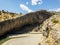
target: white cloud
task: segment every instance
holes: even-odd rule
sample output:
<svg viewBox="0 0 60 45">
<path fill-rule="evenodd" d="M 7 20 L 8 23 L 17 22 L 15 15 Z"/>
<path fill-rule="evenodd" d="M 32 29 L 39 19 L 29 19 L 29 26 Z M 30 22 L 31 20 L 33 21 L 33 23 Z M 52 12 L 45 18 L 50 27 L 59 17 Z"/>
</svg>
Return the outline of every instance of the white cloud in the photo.
<svg viewBox="0 0 60 45">
<path fill-rule="evenodd" d="M 55 8 L 57 9 L 49 9 L 49 11 L 53 11 L 60 12 L 60 8 Z"/>
<path fill-rule="evenodd" d="M 25 11 L 30 12 L 34 12 L 26 6 L 27 5 L 21 4 L 20 3 L 20 8 Z"/>
<path fill-rule="evenodd" d="M 32 5 L 42 4 L 42 0 L 31 0 Z"/>
</svg>

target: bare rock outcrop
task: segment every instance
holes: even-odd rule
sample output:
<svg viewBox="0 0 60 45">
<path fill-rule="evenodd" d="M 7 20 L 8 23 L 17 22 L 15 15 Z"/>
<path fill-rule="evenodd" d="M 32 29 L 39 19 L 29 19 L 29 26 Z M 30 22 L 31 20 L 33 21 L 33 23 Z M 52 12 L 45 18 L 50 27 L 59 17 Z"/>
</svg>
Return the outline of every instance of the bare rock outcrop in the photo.
<svg viewBox="0 0 60 45">
<path fill-rule="evenodd" d="M 39 23 L 40 24 L 45 20 L 49 18 L 49 17 L 53 15 L 53 14 L 45 10 L 42 10 L 40 11 L 29 13 L 23 16 L 19 17 L 15 19 L 8 20 L 6 21 L 0 22 L 0 36 L 5 34 L 7 32 L 13 30 L 13 29 L 18 30 L 18 28 L 20 28 L 25 25 L 30 24 Z"/>
<path fill-rule="evenodd" d="M 42 24 L 41 29 L 40 29 L 43 35 L 43 37 L 39 45 L 60 45 L 60 15 L 55 15 L 53 16 L 48 19 Z"/>
</svg>

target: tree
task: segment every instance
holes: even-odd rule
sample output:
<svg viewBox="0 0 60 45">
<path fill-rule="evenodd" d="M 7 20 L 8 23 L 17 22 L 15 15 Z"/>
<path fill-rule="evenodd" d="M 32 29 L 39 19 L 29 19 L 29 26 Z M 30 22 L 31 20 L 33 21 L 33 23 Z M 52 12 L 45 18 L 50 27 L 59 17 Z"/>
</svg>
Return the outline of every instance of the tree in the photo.
<svg viewBox="0 0 60 45">
<path fill-rule="evenodd" d="M 21 11 L 20 14 L 21 15 L 22 15 Z"/>
<path fill-rule="evenodd" d="M 3 13 L 6 11 L 2 10 Z"/>
<path fill-rule="evenodd" d="M 0 14 L 1 16 L 1 12 L 0 10 Z"/>
</svg>

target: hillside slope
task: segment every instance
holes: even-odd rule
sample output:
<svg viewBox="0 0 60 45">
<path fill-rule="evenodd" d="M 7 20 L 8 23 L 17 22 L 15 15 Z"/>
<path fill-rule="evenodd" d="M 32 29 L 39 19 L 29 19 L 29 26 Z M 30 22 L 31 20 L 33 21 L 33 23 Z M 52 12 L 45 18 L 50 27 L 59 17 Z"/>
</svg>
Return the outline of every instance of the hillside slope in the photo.
<svg viewBox="0 0 60 45">
<path fill-rule="evenodd" d="M 52 13 L 51 13 L 45 10 L 42 10 L 40 11 L 29 13 L 23 16 L 19 17 L 15 19 L 8 20 L 6 21 L 0 22 L 0 36 L 5 34 L 5 33 L 10 31 L 13 30 L 21 30 L 19 29 L 23 26 L 32 24 L 33 25 L 37 24 L 40 25 L 43 21 L 47 19 L 54 14 Z"/>
<path fill-rule="evenodd" d="M 42 41 L 41 40 L 40 45 L 60 45 L 60 15 L 55 15 L 51 17 L 45 21 L 43 23 L 40 27 L 41 27 L 40 30 L 42 32 L 43 36 Z"/>
<path fill-rule="evenodd" d="M 22 16 L 22 14 L 19 14 L 11 12 L 7 12 L 3 10 L 1 11 L 0 12 L 0 22 L 11 19 L 14 19 L 18 17 Z"/>
</svg>

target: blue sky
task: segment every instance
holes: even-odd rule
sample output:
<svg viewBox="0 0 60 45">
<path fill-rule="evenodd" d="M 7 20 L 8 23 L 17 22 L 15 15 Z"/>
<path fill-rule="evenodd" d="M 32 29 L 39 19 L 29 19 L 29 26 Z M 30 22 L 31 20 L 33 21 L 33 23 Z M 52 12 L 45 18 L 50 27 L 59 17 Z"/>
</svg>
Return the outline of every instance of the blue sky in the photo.
<svg viewBox="0 0 60 45">
<path fill-rule="evenodd" d="M 60 11 L 60 0 L 0 0 L 0 10 L 3 10 L 11 12 L 21 13 L 19 12 L 26 13 L 33 12 L 39 10 L 44 9 L 52 11 Z"/>
</svg>

